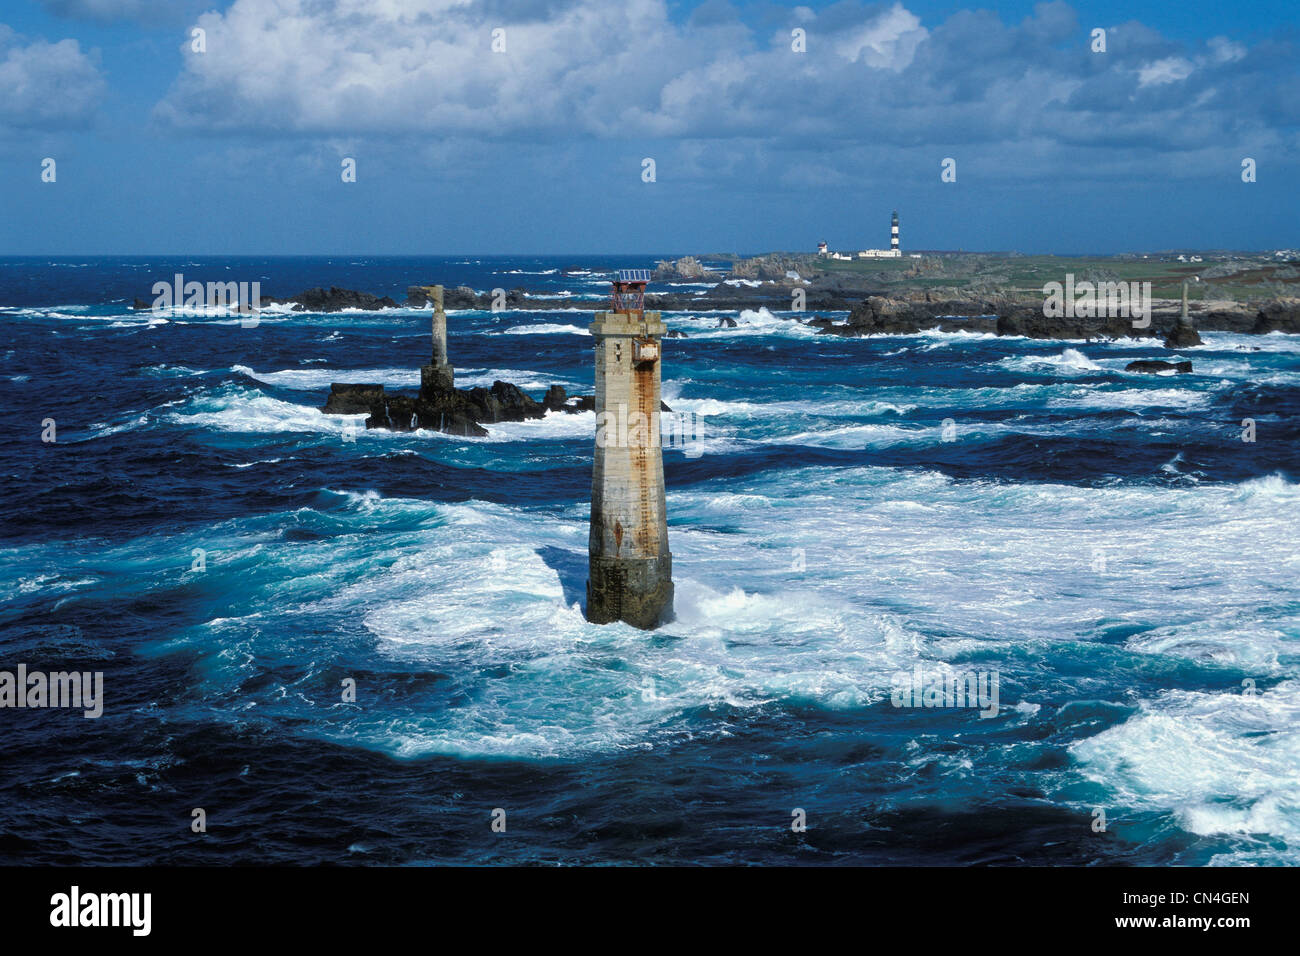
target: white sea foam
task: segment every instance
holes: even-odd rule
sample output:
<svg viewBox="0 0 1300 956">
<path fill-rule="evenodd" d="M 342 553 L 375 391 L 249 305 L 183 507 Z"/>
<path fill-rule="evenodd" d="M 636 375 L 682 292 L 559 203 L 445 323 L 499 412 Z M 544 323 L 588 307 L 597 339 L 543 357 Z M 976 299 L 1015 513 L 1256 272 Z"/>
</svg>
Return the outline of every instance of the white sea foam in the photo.
<svg viewBox="0 0 1300 956">
<path fill-rule="evenodd" d="M 1052 397 L 1047 401 L 1048 407 L 1065 408 L 1142 408 L 1155 407 L 1185 409 L 1205 408 L 1210 404 L 1213 395 L 1204 391 L 1187 388 L 1124 388 L 1079 386 L 1070 389 L 1066 394 Z"/>
<path fill-rule="evenodd" d="M 1053 720 L 1061 687 L 1072 681 L 1087 695 L 1098 681 L 1063 673 L 1046 686 L 1038 664 L 1058 647 L 1084 654 L 1118 625 L 1132 634 L 1095 661 L 1137 675 L 1146 663 L 1182 658 L 1226 675 L 1222 691 L 1167 691 L 1138 700 L 1138 714 L 1072 746 L 1073 764 L 1038 781 L 1049 792 L 1069 791 L 1088 781 L 1107 789 L 1109 805 L 1169 811 L 1193 834 L 1262 835 L 1259 859 L 1273 862 L 1300 847 L 1294 784 L 1300 765 L 1300 688 L 1291 647 L 1300 628 L 1294 597 L 1300 564 L 1294 546 L 1300 487 L 1277 476 L 1234 485 L 1085 487 L 953 480 L 939 474 L 864 467 L 785 470 L 669 491 L 677 618 L 652 640 L 629 626 L 587 624 L 576 605 L 585 579 L 587 520 L 585 500 L 554 510 L 486 503 L 440 504 L 358 490 L 324 491 L 295 512 L 243 518 L 181 534 L 160 550 L 155 540 L 58 545 L 0 551 L 0 586 L 12 591 L 38 567 L 66 566 L 68 581 L 90 581 L 93 567 L 129 568 L 143 590 L 174 574 L 175 556 L 201 546 L 211 553 L 203 587 L 240 593 L 250 612 L 223 616 L 165 640 L 213 654 L 196 691 L 218 719 L 233 719 L 228 702 L 252 672 L 328 672 L 335 660 L 329 644 L 289 623 L 305 617 L 378 642 L 371 670 L 424 673 L 446 675 L 429 690 L 404 689 L 366 708 L 341 708 L 296 685 L 248 692 L 244 706 L 294 719 L 313 734 L 402 756 L 436 753 L 543 758 L 655 746 L 689 726 L 693 733 L 727 732 L 698 723 L 709 707 L 807 706 L 856 711 L 886 702 L 893 676 L 919 662 L 940 669 L 977 659 L 1002 670 L 1006 721 Z M 240 413 L 271 414 L 264 398 L 235 392 L 227 400 L 254 402 Z M 1257 675 L 1261 696 L 1248 701 L 1234 673 Z M 285 528 L 316 529 L 323 540 L 283 539 Z M 942 776 L 968 773 L 962 756 L 937 770 Z"/>
<path fill-rule="evenodd" d="M 757 310 L 744 309 L 737 313 L 721 310 L 706 312 L 672 313 L 665 322 L 671 328 L 686 332 L 689 338 L 728 338 L 761 335 L 778 335 L 789 338 L 808 338 L 817 334 L 817 330 L 794 318 L 782 318 L 764 307 Z M 737 324 L 734 328 L 720 327 L 719 322 L 722 317 L 733 317 Z"/>
<path fill-rule="evenodd" d="M 169 423 L 236 433 L 277 433 L 310 432 L 339 434 L 356 429 L 367 415 L 325 415 L 317 407 L 286 402 L 256 390 L 237 386 L 228 386 L 195 396 L 181 408 L 163 417 Z M 360 433 L 366 434 L 363 425 Z"/>
<path fill-rule="evenodd" d="M 567 413 L 550 411 L 543 418 L 514 422 L 502 422 L 483 425 L 488 432 L 492 441 L 517 441 L 534 439 L 579 438 L 591 439 L 595 436 L 596 417 L 594 412 Z"/>
<path fill-rule="evenodd" d="M 242 365 L 235 365 L 230 370 L 247 376 L 263 383 L 296 390 L 327 390 L 334 382 L 346 382 L 380 384 L 391 387 L 419 388 L 419 368 L 344 369 L 312 368 L 287 369 L 273 372 L 259 372 Z"/>
<path fill-rule="evenodd" d="M 550 323 L 538 323 L 510 327 L 495 334 L 516 335 L 562 334 L 590 335 L 590 331 L 584 326 Z"/>
<path fill-rule="evenodd" d="M 1038 372 L 1048 371 L 1058 374 L 1065 374 L 1102 371 L 1101 366 L 1076 349 L 1068 348 L 1058 355 L 1032 355 L 1008 357 L 1000 360 L 999 364 L 1005 367 L 1021 371 Z"/>
<path fill-rule="evenodd" d="M 514 384 L 528 392 L 543 392 L 553 384 L 560 384 L 568 389 L 583 388 L 591 390 L 590 378 L 585 383 L 549 372 L 520 369 L 500 369 L 456 368 L 455 373 L 455 383 L 458 388 L 491 387 L 497 380 Z"/>
<path fill-rule="evenodd" d="M 1295 782 L 1300 771 L 1300 681 L 1285 680 L 1266 690 L 1244 693 L 1245 687 L 1225 687 L 1222 692 L 1173 691 L 1141 704 L 1141 712 L 1124 723 L 1074 745 L 1070 751 L 1085 775 L 1126 806 L 1172 810 L 1184 830 L 1204 836 L 1224 834 L 1260 838 L 1260 851 L 1267 848 L 1269 838 L 1284 840 L 1288 848 L 1281 861 L 1272 855 L 1270 862 L 1300 863 L 1300 803 L 1296 798 Z M 1216 862 L 1236 862 L 1229 857 Z"/>
</svg>

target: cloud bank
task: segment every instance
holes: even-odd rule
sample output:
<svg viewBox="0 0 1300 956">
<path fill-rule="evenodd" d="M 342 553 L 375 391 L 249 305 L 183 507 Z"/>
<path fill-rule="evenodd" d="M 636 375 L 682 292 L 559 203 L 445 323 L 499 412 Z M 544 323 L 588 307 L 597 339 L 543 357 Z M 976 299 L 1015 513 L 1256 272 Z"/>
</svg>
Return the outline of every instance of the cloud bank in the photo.
<svg viewBox="0 0 1300 956">
<path fill-rule="evenodd" d="M 197 22 L 207 33 L 207 53 L 186 52 L 183 73 L 155 111 L 170 126 L 214 132 L 433 134 L 496 139 L 567 137 L 757 138 L 790 145 L 890 142 L 901 146 L 1052 141 L 1069 146 L 1100 144 L 1178 151 L 1219 139 L 1276 138 L 1278 73 L 1295 77 L 1294 51 L 1280 45 L 1252 50 L 1221 36 L 1191 50 L 1135 22 L 1110 26 L 1105 54 L 1090 52 L 1086 26 L 1065 2 L 1040 3 L 1030 18 L 1008 25 L 990 11 L 960 11 L 930 26 L 900 3 L 867 5 L 847 1 L 820 11 L 790 9 L 789 26 L 761 35 L 724 2 L 708 3 L 683 23 L 674 21 L 662 0 L 564 0 L 543 5 L 481 0 L 236 0 L 227 11 L 204 14 Z M 795 52 L 791 30 L 804 29 L 806 52 Z"/>
</svg>

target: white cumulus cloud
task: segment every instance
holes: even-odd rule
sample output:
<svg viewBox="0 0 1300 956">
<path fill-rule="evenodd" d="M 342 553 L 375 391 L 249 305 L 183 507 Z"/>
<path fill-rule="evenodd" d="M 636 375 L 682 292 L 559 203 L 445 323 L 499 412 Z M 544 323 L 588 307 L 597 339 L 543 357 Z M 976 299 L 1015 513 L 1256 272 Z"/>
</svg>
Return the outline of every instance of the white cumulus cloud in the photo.
<svg viewBox="0 0 1300 956">
<path fill-rule="evenodd" d="M 105 93 L 106 85 L 95 57 L 81 50 L 78 40 L 66 39 L 51 43 L 44 40 L 23 38 L 6 25 L 0 24 L 0 91 L 0 125 L 16 128 L 52 129 L 83 126 L 91 120 Z"/>
<path fill-rule="evenodd" d="M 835 45 L 837 52 L 846 59 L 863 62 L 872 67 L 899 70 L 911 63 L 917 47 L 930 34 L 917 16 L 904 8 L 901 3 L 896 3 L 888 10 L 865 23 L 861 28 L 851 31 Z"/>
<path fill-rule="evenodd" d="M 1192 63 L 1183 57 L 1168 57 L 1145 64 L 1138 69 L 1139 86 L 1144 87 L 1171 83 L 1181 81 L 1190 76 L 1194 68 Z"/>
</svg>

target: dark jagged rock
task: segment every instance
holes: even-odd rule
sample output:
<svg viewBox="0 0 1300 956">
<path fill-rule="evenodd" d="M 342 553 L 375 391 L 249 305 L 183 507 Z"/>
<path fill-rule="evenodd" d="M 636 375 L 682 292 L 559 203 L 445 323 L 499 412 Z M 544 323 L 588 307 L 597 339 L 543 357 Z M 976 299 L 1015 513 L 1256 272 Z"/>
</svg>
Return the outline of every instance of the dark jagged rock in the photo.
<svg viewBox="0 0 1300 956">
<path fill-rule="evenodd" d="M 818 329 L 819 334 L 837 335 L 844 337 L 855 337 L 864 334 L 859 328 L 845 323 L 838 323 L 826 318 L 812 319 L 808 324 Z"/>
<path fill-rule="evenodd" d="M 153 303 L 142 299 L 136 296 L 131 309 L 138 311 L 142 311 L 151 310 L 153 307 Z"/>
<path fill-rule="evenodd" d="M 955 300 L 933 301 L 923 298 L 915 300 L 895 299 L 870 295 L 853 309 L 845 322 L 839 323 L 824 317 L 817 317 L 807 322 L 820 333 L 840 336 L 905 335 L 933 329 L 949 332 L 971 332 L 996 333 L 995 304 L 977 300 Z"/>
<path fill-rule="evenodd" d="M 679 330 L 668 330 L 663 337 L 667 338 L 688 338 L 687 333 Z"/>
<path fill-rule="evenodd" d="M 389 297 L 378 297 L 368 293 L 334 287 L 327 289 L 319 288 L 310 289 L 282 301 L 292 303 L 306 311 L 315 312 L 334 312 L 349 309 L 358 309 L 372 311 L 384 308 L 395 308 L 398 304 Z"/>
<path fill-rule="evenodd" d="M 542 403 L 546 409 L 554 411 L 562 411 L 567 402 L 567 396 L 566 391 L 562 386 L 556 385 L 552 385 L 548 389 L 543 398 Z"/>
<path fill-rule="evenodd" d="M 540 403 L 513 384 L 497 380 L 490 388 L 478 387 L 462 390 L 449 386 L 444 378 L 426 376 L 418 396 L 386 392 L 382 385 L 335 383 L 324 411 L 337 414 L 367 412 L 366 428 L 410 431 L 423 428 L 451 434 L 482 437 L 488 435 L 482 424 L 542 418 L 549 411 L 575 412 L 581 410 L 581 399 L 576 403 L 570 400 L 562 386 L 551 386 Z"/>
<path fill-rule="evenodd" d="M 472 289 L 466 286 L 459 286 L 453 289 L 447 289 L 444 293 L 444 307 L 448 309 L 473 309 L 479 307 L 479 298 Z"/>
<path fill-rule="evenodd" d="M 1257 313 L 1255 323 L 1251 330 L 1255 334 L 1265 334 L 1278 331 L 1295 334 L 1300 332 L 1300 305 L 1275 301 L 1267 304 Z"/>
<path fill-rule="evenodd" d="M 862 335 L 885 334 L 911 334 L 921 331 L 921 317 L 909 304 L 872 295 L 853 309 L 848 318 L 846 324 L 851 334 Z M 831 334 L 843 334 L 831 328 L 822 330 Z"/>
<path fill-rule="evenodd" d="M 718 328 L 737 328 L 738 324 L 736 320 L 728 316 L 724 316 L 719 318 Z"/>
<path fill-rule="evenodd" d="M 1135 328 L 1132 319 L 1120 317 L 1087 318 L 1083 317 L 1045 317 L 1040 310 L 1021 308 L 997 317 L 997 334 L 1001 336 L 1022 336 L 1038 339 L 1086 339 L 1105 338 L 1112 339 L 1149 337 L 1154 335 L 1153 325 L 1146 328 Z"/>
<path fill-rule="evenodd" d="M 1179 349 L 1199 346 L 1203 344 L 1198 332 L 1190 323 L 1186 323 L 1179 320 L 1167 333 L 1164 342 L 1165 346 L 1172 349 Z"/>
<path fill-rule="evenodd" d="M 434 285 L 414 285 L 408 287 L 406 304 L 408 308 L 422 309 L 431 307 L 434 293 Z M 445 306 L 445 289 L 444 291 L 444 308 Z"/>
<path fill-rule="evenodd" d="M 1171 371 L 1182 374 L 1193 372 L 1192 361 L 1182 361 L 1174 363 L 1161 360 L 1137 360 L 1127 364 L 1124 370 L 1128 371 L 1155 374 L 1167 371 Z"/>
<path fill-rule="evenodd" d="M 503 421 L 518 421 L 542 417 L 546 411 L 546 407 L 526 394 L 515 385 L 497 380 L 490 388 L 476 387 L 462 393 L 476 406 L 480 413 L 478 420 L 491 423 Z"/>
<path fill-rule="evenodd" d="M 374 405 L 384 397 L 384 385 L 378 384 L 332 383 L 330 394 L 322 411 L 328 414 L 350 414 L 369 413 Z"/>
<path fill-rule="evenodd" d="M 444 289 L 444 308 L 451 310 L 466 310 L 489 309 L 493 308 L 493 296 L 489 294 L 479 295 L 473 289 L 465 286 Z M 412 285 L 407 288 L 406 306 L 410 308 L 423 309 L 429 307 L 432 296 L 430 285 Z M 530 308 L 559 308 L 558 304 L 538 300 L 531 303 Z M 524 303 L 523 290 L 513 290 L 512 294 L 514 303 Z M 516 305 L 512 307 L 523 307 Z"/>
</svg>

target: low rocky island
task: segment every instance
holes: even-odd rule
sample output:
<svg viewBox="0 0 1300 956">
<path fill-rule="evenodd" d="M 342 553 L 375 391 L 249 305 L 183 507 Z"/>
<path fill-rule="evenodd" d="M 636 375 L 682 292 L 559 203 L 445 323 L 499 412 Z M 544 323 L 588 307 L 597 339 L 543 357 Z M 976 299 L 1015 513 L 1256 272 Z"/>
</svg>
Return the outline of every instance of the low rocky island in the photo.
<svg viewBox="0 0 1300 956">
<path fill-rule="evenodd" d="M 283 298 L 267 295 L 260 296 L 258 309 L 274 305 L 289 305 L 293 311 L 324 313 L 355 309 L 369 311 L 398 307 L 398 303 L 389 297 L 336 287 L 326 289 L 318 287 L 306 290 L 293 296 Z M 154 306 L 152 302 L 136 297 L 131 308 L 137 311 L 151 310 Z"/>
<path fill-rule="evenodd" d="M 433 349 L 430 363 L 421 367 L 421 384 L 417 395 L 388 392 L 382 384 L 360 383 L 332 383 L 330 393 L 322 411 L 327 414 L 367 414 L 366 428 L 398 431 L 431 430 L 456 435 L 484 438 L 488 433 L 483 424 L 521 421 L 541 418 L 549 412 L 574 413 L 594 410 L 594 396 L 569 396 L 561 385 L 551 385 L 539 402 L 515 385 L 497 379 L 490 388 L 457 389 L 454 385 L 454 370 L 447 357 L 444 291 L 441 286 L 426 286 L 429 304 L 433 306 L 432 329 Z M 661 403 L 661 410 L 670 411 L 667 405 Z"/>
<path fill-rule="evenodd" d="M 424 376 L 417 396 L 388 392 L 382 384 L 334 383 L 323 411 L 328 414 L 367 414 L 366 428 L 398 431 L 431 430 L 457 435 L 482 437 L 489 434 L 482 424 L 542 418 L 549 411 L 573 413 L 594 408 L 594 399 L 590 396 L 570 398 L 562 386 L 552 385 L 539 403 L 513 384 L 496 380 L 490 388 L 479 387 L 463 390 L 448 386 L 440 379 Z"/>
</svg>

